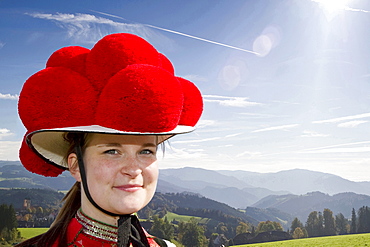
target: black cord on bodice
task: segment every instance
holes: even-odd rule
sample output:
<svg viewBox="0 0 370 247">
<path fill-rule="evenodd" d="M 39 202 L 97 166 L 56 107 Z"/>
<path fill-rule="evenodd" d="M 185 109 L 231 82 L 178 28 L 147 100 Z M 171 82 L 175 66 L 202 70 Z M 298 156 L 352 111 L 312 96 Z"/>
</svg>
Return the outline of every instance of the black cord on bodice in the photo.
<svg viewBox="0 0 370 247">
<path fill-rule="evenodd" d="M 93 199 L 89 191 L 87 181 L 84 163 L 82 154 L 81 141 L 77 139 L 75 151 L 77 156 L 80 173 L 84 191 L 89 201 L 98 209 L 104 213 L 111 216 L 119 216 L 118 223 L 118 247 L 129 247 L 131 242 L 134 247 L 150 247 L 146 236 L 142 228 L 138 219 L 135 215 L 121 215 L 112 213 L 100 207 Z"/>
</svg>

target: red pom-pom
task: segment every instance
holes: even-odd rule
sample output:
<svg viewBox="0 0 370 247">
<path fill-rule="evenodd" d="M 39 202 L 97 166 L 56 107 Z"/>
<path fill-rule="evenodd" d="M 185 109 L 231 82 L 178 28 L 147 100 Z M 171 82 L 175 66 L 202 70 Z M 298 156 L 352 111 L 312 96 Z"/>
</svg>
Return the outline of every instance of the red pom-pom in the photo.
<svg viewBox="0 0 370 247">
<path fill-rule="evenodd" d="M 183 96 L 181 86 L 175 77 L 163 69 L 155 66 L 147 65 L 132 65 L 121 71 L 111 78 L 100 96 L 99 103 L 97 109 L 96 124 L 124 131 L 135 132 L 163 132 L 173 130 L 177 125 L 179 121 L 183 103 Z"/>
<path fill-rule="evenodd" d="M 31 148 L 26 144 L 25 140 L 23 140 L 19 153 L 20 160 L 23 165 L 28 171 L 41 175 L 49 177 L 56 177 L 61 174 L 61 173 L 65 170 L 54 165 L 52 165 L 48 163 L 31 150 Z"/>
<path fill-rule="evenodd" d="M 160 66 L 169 72 L 174 75 L 175 73 L 174 68 L 171 62 L 166 56 L 161 53 L 158 53 L 159 58 L 160 62 Z"/>
<path fill-rule="evenodd" d="M 85 75 L 85 62 L 87 55 L 90 51 L 89 49 L 83 47 L 77 46 L 68 46 L 70 47 L 65 47 L 58 50 L 53 53 L 48 60 L 46 64 L 46 67 L 65 67 L 71 69 L 76 72 L 80 73 L 81 75 Z"/>
<path fill-rule="evenodd" d="M 96 43 L 87 57 L 86 64 L 86 70 L 87 76 L 97 90 L 101 91 L 109 79 L 119 71 L 131 64 L 145 64 L 158 65 L 159 63 L 158 53 L 153 46 L 143 39 L 135 35 L 124 33 L 117 33 L 115 34 L 107 35 Z"/>
<path fill-rule="evenodd" d="M 61 67 L 52 67 L 40 71 L 29 78 L 24 85 L 20 97 L 18 107 L 20 118 L 27 129 L 31 131 L 40 129 L 90 125 L 92 124 L 97 98 L 97 94 L 87 80 L 79 74 L 69 69 Z"/>
<path fill-rule="evenodd" d="M 177 77 L 182 86 L 183 91 L 184 95 L 184 103 L 179 125 L 194 126 L 198 121 L 202 113 L 203 109 L 203 102 L 201 94 L 197 87 L 191 82 L 185 79 L 178 77 Z"/>
</svg>

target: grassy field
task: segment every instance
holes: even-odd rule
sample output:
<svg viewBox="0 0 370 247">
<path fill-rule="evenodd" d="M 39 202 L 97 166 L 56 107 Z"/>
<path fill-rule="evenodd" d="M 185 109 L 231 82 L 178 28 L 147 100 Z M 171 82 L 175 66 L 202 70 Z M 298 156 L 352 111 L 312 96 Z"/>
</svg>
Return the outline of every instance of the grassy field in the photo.
<svg viewBox="0 0 370 247">
<path fill-rule="evenodd" d="M 282 241 L 265 243 L 256 244 L 240 245 L 236 245 L 239 247 L 286 247 L 284 246 L 291 247 L 340 247 L 338 246 L 345 247 L 357 247 L 370 246 L 370 234 L 350 234 L 352 235 L 331 236 L 327 237 L 313 238 L 309 238 L 293 240 Z"/>
<path fill-rule="evenodd" d="M 47 231 L 50 228 L 19 228 L 17 229 L 21 232 L 21 236 L 26 239 L 28 239 L 41 234 Z"/>
<path fill-rule="evenodd" d="M 191 216 L 179 215 L 174 213 L 168 212 L 165 216 L 170 223 L 173 219 L 174 219 L 180 222 L 184 222 L 182 221 L 188 222 L 191 218 L 195 218 L 199 223 L 206 224 L 209 219 L 210 218 L 204 218 Z"/>
</svg>

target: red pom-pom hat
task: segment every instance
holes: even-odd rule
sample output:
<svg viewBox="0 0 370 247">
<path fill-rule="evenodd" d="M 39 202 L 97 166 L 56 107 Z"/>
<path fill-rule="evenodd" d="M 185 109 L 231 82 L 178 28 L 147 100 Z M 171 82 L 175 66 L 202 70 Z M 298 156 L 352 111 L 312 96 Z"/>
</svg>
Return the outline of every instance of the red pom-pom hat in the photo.
<svg viewBox="0 0 370 247">
<path fill-rule="evenodd" d="M 152 134 L 160 136 L 162 141 L 176 134 L 191 132 L 201 116 L 203 105 L 201 93 L 193 83 L 174 75 L 174 68 L 168 59 L 142 38 L 131 34 L 118 33 L 105 36 L 90 50 L 79 46 L 63 47 L 52 54 L 46 64 L 46 68 L 32 75 L 25 83 L 20 94 L 18 109 L 20 117 L 27 130 L 20 152 L 21 163 L 30 171 L 45 176 L 57 176 L 68 167 L 64 160 L 69 145 L 63 137 L 66 132 L 104 133 L 111 134 Z"/>
</svg>

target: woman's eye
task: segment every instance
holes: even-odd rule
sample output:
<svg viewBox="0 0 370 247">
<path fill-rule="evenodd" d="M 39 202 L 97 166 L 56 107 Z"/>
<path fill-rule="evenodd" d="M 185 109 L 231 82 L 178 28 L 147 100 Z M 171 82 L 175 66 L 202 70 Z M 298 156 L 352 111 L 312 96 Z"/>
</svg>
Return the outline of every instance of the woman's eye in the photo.
<svg viewBox="0 0 370 247">
<path fill-rule="evenodd" d="M 119 153 L 118 150 L 112 149 L 104 151 L 105 154 L 118 154 Z"/>
<path fill-rule="evenodd" d="M 154 152 L 148 149 L 144 149 L 146 150 L 143 150 L 139 153 L 142 154 L 154 154 Z"/>
</svg>

